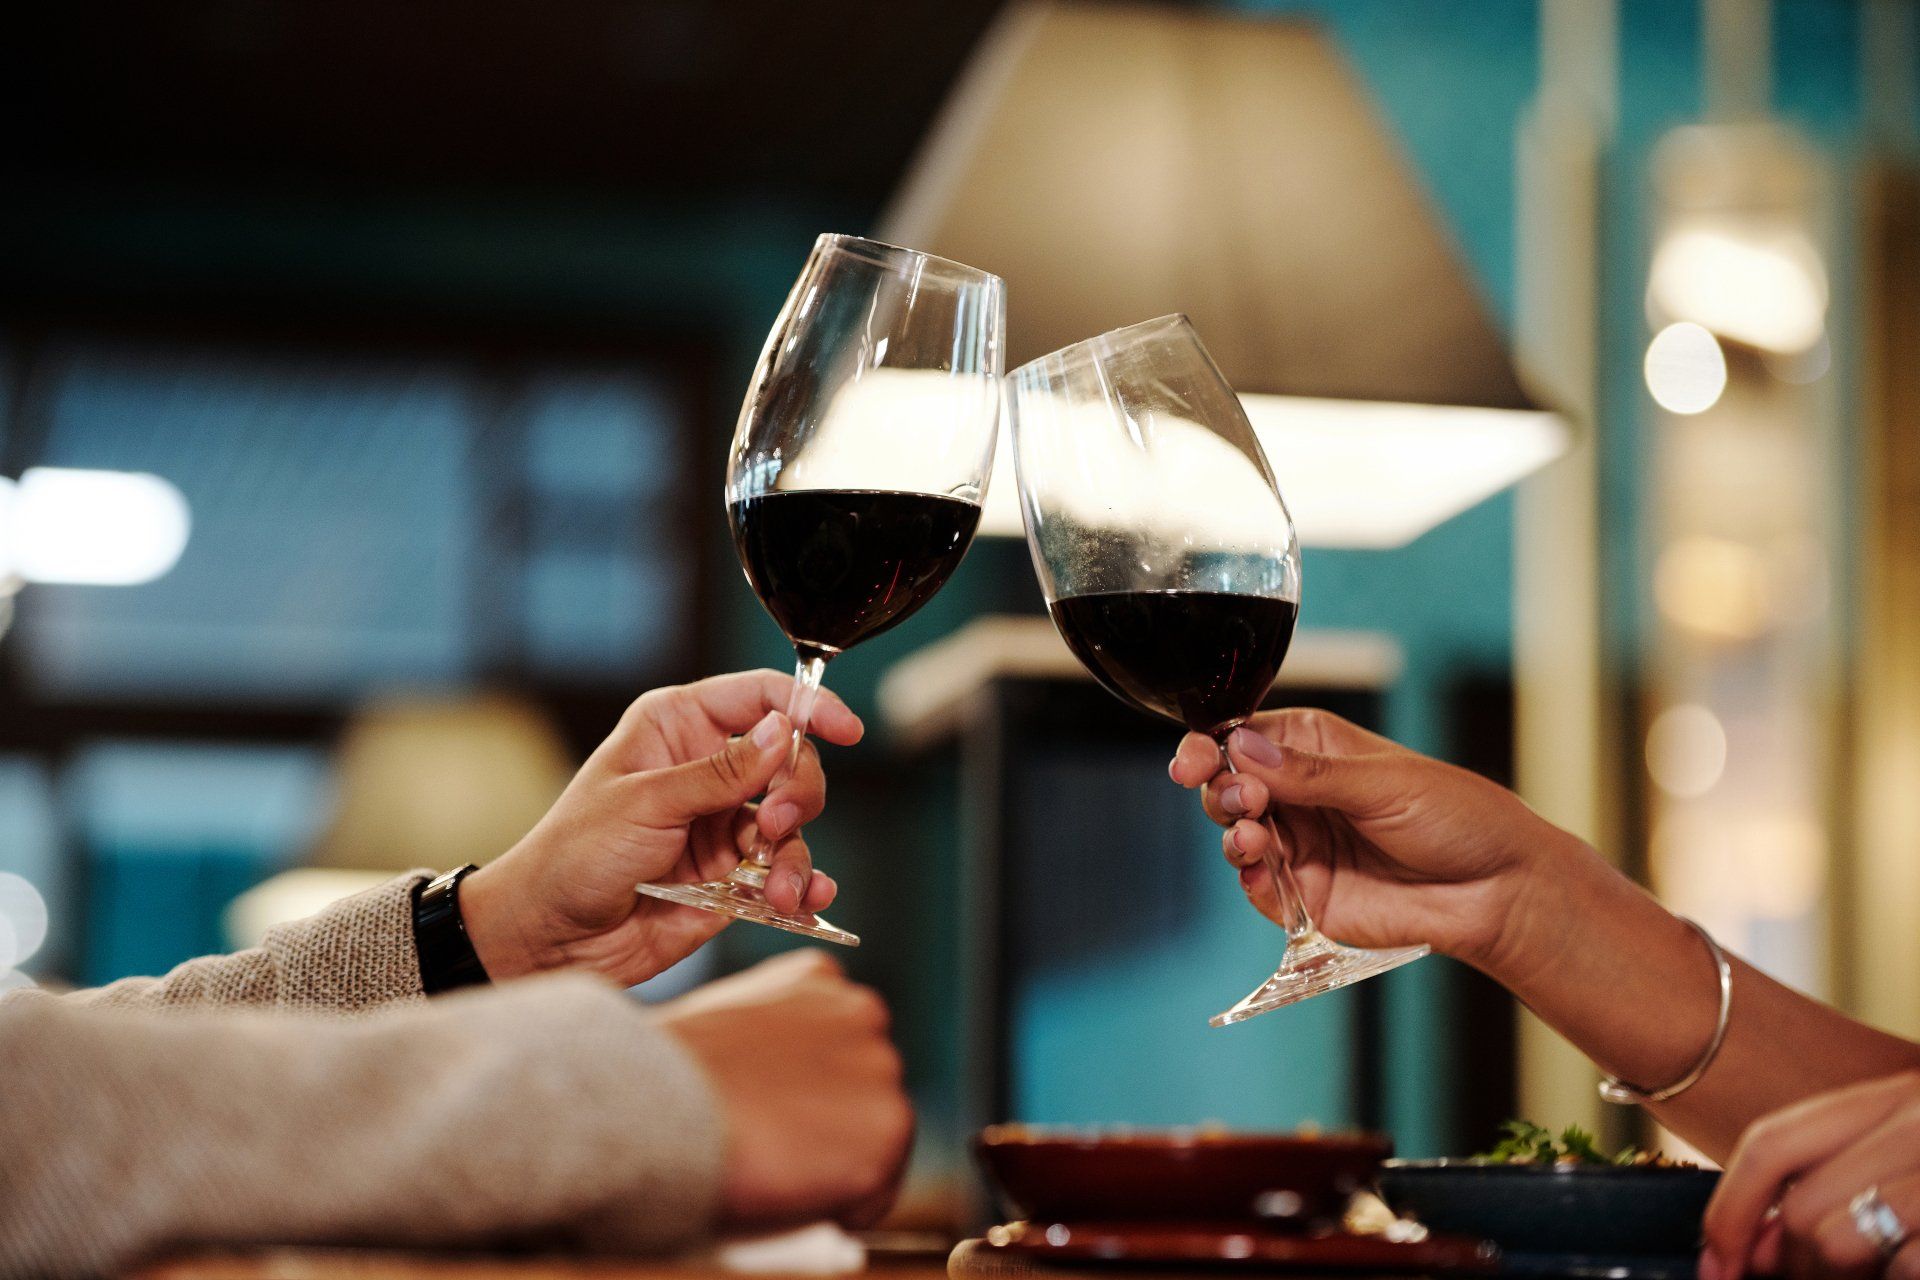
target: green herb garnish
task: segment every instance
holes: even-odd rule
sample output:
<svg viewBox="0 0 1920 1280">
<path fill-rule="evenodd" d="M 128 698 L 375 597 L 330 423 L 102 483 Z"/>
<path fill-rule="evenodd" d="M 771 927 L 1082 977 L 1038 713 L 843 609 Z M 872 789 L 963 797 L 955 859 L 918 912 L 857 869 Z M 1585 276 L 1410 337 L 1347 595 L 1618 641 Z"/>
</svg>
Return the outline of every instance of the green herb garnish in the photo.
<svg viewBox="0 0 1920 1280">
<path fill-rule="evenodd" d="M 1600 1149 L 1594 1135 L 1576 1125 L 1567 1126 L 1557 1137 L 1549 1130 L 1528 1120 L 1508 1120 L 1502 1127 L 1503 1136 L 1497 1146 L 1473 1159 L 1491 1163 L 1526 1165 L 1647 1166 L 1670 1167 L 1675 1163 L 1656 1153 L 1648 1153 L 1630 1145 L 1611 1157 Z"/>
</svg>

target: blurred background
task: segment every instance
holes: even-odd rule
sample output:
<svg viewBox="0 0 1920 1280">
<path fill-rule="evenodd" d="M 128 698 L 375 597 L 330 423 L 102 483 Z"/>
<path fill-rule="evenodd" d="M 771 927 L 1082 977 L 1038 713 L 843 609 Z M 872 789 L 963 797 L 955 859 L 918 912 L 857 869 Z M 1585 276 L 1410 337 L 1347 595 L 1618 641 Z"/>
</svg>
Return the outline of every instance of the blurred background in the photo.
<svg viewBox="0 0 1920 1280">
<path fill-rule="evenodd" d="M 1920 1034 L 1920 25 L 1906 0 L 1267 0 L 1154 8 L 958 0 L 572 0 L 549 4 L 193 1 L 15 12 L 0 57 L 8 124 L 0 290 L 0 982 L 101 983 L 249 943 L 269 924 L 405 868 L 485 861 L 526 829 L 632 697 L 652 685 L 791 659 L 734 563 L 720 495 L 725 454 L 745 377 L 816 232 L 878 233 L 1005 274 L 1016 361 L 1110 325 L 1186 309 L 1252 405 L 1306 541 L 1303 631 L 1276 700 L 1322 704 L 1509 783 L 1776 975 L 1909 1035 Z M 1600 1124 L 1591 1069 L 1470 972 L 1441 960 L 1223 1032 L 1204 1021 L 1272 969 L 1280 935 L 1246 910 L 1209 826 L 1163 777 L 1174 736 L 1095 690 L 1052 640 L 1015 520 L 910 623 L 834 663 L 827 681 L 868 718 L 870 739 L 829 759 L 834 800 L 810 840 L 845 889 L 833 917 L 866 939 L 846 960 L 893 1000 L 924 1124 L 907 1216 L 945 1222 L 971 1211 L 966 1138 L 983 1121 L 1383 1127 L 1411 1156 L 1474 1150 L 1506 1114 Z M 663 992 L 789 945 L 785 934 L 737 927 Z"/>
</svg>

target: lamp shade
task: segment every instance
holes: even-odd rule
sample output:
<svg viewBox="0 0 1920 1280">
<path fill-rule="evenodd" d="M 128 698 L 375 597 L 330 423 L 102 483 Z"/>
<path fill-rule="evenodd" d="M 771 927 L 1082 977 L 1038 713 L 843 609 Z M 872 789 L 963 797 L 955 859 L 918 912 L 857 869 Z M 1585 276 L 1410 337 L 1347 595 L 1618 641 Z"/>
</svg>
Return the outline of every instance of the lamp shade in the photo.
<svg viewBox="0 0 1920 1280">
<path fill-rule="evenodd" d="M 1009 364 L 1016 364 L 1094 334 L 1177 310 L 1190 316 L 1228 380 L 1244 395 L 1303 401 L 1251 413 L 1306 540 L 1324 545 L 1395 546 L 1557 455 L 1565 430 L 1527 394 L 1481 295 L 1417 180 L 1344 59 L 1314 25 L 1199 10 L 1032 2 L 1013 5 L 983 41 L 883 219 L 882 236 L 993 271 L 1008 281 Z M 1455 491 L 1415 462 L 1406 479 L 1430 487 L 1417 520 L 1387 502 L 1364 471 L 1309 491 L 1289 480 L 1293 455 L 1318 477 L 1354 458 L 1418 458 L 1423 448 L 1468 482 Z M 1018 531 L 1010 471 L 994 479 L 985 530 Z M 1330 417 L 1314 406 L 1364 401 L 1374 412 Z M 1330 432 L 1342 437 L 1337 457 L 1321 449 Z M 1392 420 L 1393 431 L 1377 440 L 1363 433 Z M 1421 414 L 1428 405 L 1459 411 L 1449 417 Z"/>
<path fill-rule="evenodd" d="M 573 767 L 556 730 L 537 709 L 507 696 L 440 697 L 393 696 L 363 707 L 351 720 L 337 749 L 337 797 L 332 818 L 308 859 L 316 867 L 393 872 L 411 866 L 449 867 L 487 862 L 512 846 L 539 820 L 567 784 Z"/>
</svg>

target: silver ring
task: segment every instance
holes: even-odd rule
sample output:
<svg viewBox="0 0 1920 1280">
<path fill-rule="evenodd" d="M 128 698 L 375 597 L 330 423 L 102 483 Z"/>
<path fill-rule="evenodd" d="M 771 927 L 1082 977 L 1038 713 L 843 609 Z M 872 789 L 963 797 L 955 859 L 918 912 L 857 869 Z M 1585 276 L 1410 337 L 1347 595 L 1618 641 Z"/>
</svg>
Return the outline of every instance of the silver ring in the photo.
<svg viewBox="0 0 1920 1280">
<path fill-rule="evenodd" d="M 1848 1208 L 1857 1230 L 1885 1258 L 1891 1258 L 1908 1239 L 1910 1232 L 1900 1219 L 1881 1197 L 1876 1186 L 1871 1186 L 1851 1199 Z"/>
</svg>

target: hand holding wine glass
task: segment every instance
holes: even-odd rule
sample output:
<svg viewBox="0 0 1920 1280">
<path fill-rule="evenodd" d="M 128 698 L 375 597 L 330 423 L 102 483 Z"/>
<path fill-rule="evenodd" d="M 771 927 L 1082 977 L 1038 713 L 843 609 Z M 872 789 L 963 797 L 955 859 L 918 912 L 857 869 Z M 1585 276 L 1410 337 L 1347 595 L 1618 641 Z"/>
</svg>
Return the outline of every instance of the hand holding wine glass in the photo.
<svg viewBox="0 0 1920 1280">
<path fill-rule="evenodd" d="M 786 909 L 816 911 L 831 904 L 836 888 L 830 876 L 807 873 L 807 849 L 798 829 L 825 806 L 826 782 L 817 750 L 809 743 L 791 775 L 769 790 L 766 784 L 791 756 L 788 727 L 779 710 L 790 702 L 793 680 L 764 669 L 651 690 L 635 701 L 537 825 L 507 853 L 467 877 L 459 895 L 466 929 L 488 974 L 496 981 L 559 968 L 586 968 L 625 986 L 644 981 L 689 955 L 726 925 L 727 917 L 694 912 L 631 891 L 636 879 L 692 884 L 726 875 L 760 838 L 777 842 L 768 885 Z M 821 698 L 809 729 L 820 742 L 844 746 L 859 742 L 865 727 L 845 705 L 829 693 Z M 765 790 L 765 800 L 757 807 L 744 802 Z"/>
<path fill-rule="evenodd" d="M 1292 522 L 1243 408 L 1184 317 L 1175 315 L 1112 331 L 1024 365 L 1012 374 L 1016 460 L 1030 550 L 1057 629 L 1084 666 L 1117 698 L 1220 743 L 1254 714 L 1276 676 L 1291 640 L 1300 602 L 1300 556 Z M 1288 948 L 1280 969 L 1250 995 L 1211 1021 L 1219 1026 L 1356 982 L 1421 957 L 1426 946 L 1369 952 L 1338 944 L 1317 931 L 1277 834 L 1261 851 L 1272 902 L 1288 932 Z"/>
<path fill-rule="evenodd" d="M 1509 790 L 1468 770 L 1424 756 L 1319 708 L 1290 708 L 1256 714 L 1222 745 L 1200 733 L 1184 737 L 1168 770 L 1175 783 L 1200 791 L 1207 816 L 1222 827 L 1223 850 L 1255 907 L 1279 924 L 1283 918 L 1264 867 L 1272 818 L 1312 916 L 1337 936 L 1372 948 L 1421 943 L 1490 971 L 1501 971 L 1504 957 L 1522 944 L 1529 911 L 1542 903 L 1541 885 L 1564 881 L 1599 858 L 1584 843 L 1543 819 Z M 1540 932 L 1566 927 L 1554 915 Z"/>
<path fill-rule="evenodd" d="M 1002 400 L 1004 289 L 998 277 L 944 259 L 851 236 L 823 235 L 819 240 L 772 329 L 746 396 L 732 446 L 726 496 L 736 549 L 753 590 L 794 647 L 798 666 L 789 718 L 796 761 L 829 659 L 907 619 L 938 591 L 964 557 L 977 527 L 997 435 Z M 636 886 L 643 894 L 847 945 L 859 939 L 801 908 L 781 911 L 764 892 L 771 851 L 762 844 L 724 878 L 694 885 L 653 882 Z"/>
</svg>

